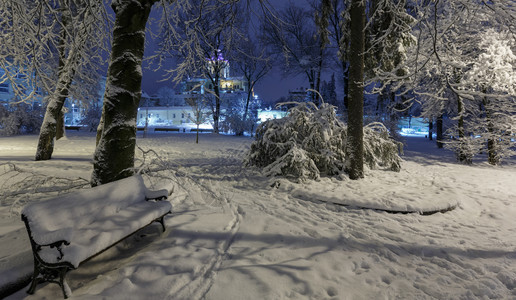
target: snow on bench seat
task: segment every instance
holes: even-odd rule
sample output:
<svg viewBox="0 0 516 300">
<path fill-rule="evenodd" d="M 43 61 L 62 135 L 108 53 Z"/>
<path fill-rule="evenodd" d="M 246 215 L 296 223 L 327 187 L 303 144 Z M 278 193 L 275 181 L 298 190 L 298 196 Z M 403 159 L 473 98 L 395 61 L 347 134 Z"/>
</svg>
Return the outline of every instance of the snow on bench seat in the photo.
<svg viewBox="0 0 516 300">
<path fill-rule="evenodd" d="M 81 262 L 109 247 L 139 229 L 144 227 L 171 210 L 171 204 L 167 201 L 161 202 L 147 202 L 137 203 L 114 214 L 95 221 L 82 227 L 69 230 L 73 233 L 66 237 L 62 236 L 55 240 L 64 240 L 69 241 L 70 245 L 62 247 L 63 258 L 59 261 L 60 254 L 56 248 L 43 248 L 39 253 L 40 257 L 45 261 L 49 263 L 57 263 L 60 261 L 67 261 L 77 268 Z"/>
<path fill-rule="evenodd" d="M 77 268 L 84 261 L 110 247 L 131 234 L 155 221 L 160 221 L 164 229 L 163 217 L 171 212 L 172 206 L 169 201 L 151 201 L 166 199 L 169 194 L 167 190 L 150 191 L 145 185 L 143 179 L 139 174 L 131 177 L 88 189 L 81 190 L 56 197 L 52 199 L 28 205 L 22 211 L 22 218 L 25 222 L 33 250 L 35 267 L 32 285 L 28 292 L 32 293 L 39 281 L 49 281 L 58 283 L 62 288 L 66 299 L 67 293 L 65 288 L 64 275 L 68 270 Z M 61 279 L 47 280 L 45 276 L 38 278 L 41 274 L 51 273 Z"/>
</svg>

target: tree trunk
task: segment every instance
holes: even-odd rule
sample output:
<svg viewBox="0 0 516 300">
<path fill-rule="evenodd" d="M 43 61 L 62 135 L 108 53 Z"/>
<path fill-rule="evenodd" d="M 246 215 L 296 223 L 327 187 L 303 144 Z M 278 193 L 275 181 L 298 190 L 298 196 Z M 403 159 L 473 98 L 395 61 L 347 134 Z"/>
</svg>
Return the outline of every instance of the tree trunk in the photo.
<svg viewBox="0 0 516 300">
<path fill-rule="evenodd" d="M 252 84 L 248 84 L 248 89 L 246 102 L 243 116 L 242 120 L 243 126 L 238 133 L 237 131 L 236 134 L 237 136 L 241 136 L 244 134 L 246 125 L 246 120 L 248 115 L 249 105 L 251 100 L 252 94 Z M 250 80 L 247 81 L 250 82 Z"/>
<path fill-rule="evenodd" d="M 42 125 L 40 131 L 37 148 L 35 159 L 37 161 L 51 159 L 54 148 L 54 139 L 56 136 L 58 121 L 66 97 L 60 97 L 59 94 L 68 94 L 68 90 L 72 80 L 64 79 L 60 79 L 53 95 L 50 96 Z"/>
<path fill-rule="evenodd" d="M 108 75 L 104 97 L 103 118 L 103 126 L 100 138 L 94 154 L 94 168 L 91 182 L 92 186 L 103 184 L 131 176 L 134 172 L 134 159 L 136 140 L 136 121 L 138 108 L 141 96 L 141 86 L 142 74 L 141 65 L 144 52 L 145 36 L 145 28 L 152 6 L 157 0 L 122 0 L 113 2 L 112 7 L 115 13 L 115 24 L 113 32 L 113 41 L 108 71 Z"/>
<path fill-rule="evenodd" d="M 197 126 L 196 139 L 196 144 L 198 144 L 199 138 L 199 122 L 197 122 Z"/>
<path fill-rule="evenodd" d="M 66 54 L 67 27 L 71 21 L 71 16 L 64 2 L 60 0 L 61 20 L 62 25 L 58 49 L 59 53 L 58 76 L 58 81 L 52 95 L 49 96 L 48 103 L 43 122 L 41 126 L 35 158 L 36 161 L 51 159 L 54 146 L 54 139 L 59 139 L 64 136 L 64 115 L 62 111 L 65 101 L 68 96 L 70 87 L 75 73 L 75 69 L 70 67 L 75 58 L 78 46 L 73 45 L 68 54 Z"/>
<path fill-rule="evenodd" d="M 431 120 L 430 119 L 428 128 L 429 140 L 432 141 L 433 139 L 433 120 Z"/>
<path fill-rule="evenodd" d="M 436 143 L 438 148 L 443 148 L 443 142 L 444 138 L 443 131 L 443 115 L 437 117 L 436 124 Z"/>
<path fill-rule="evenodd" d="M 214 122 L 213 127 L 214 131 L 213 132 L 217 134 L 219 133 L 219 129 L 220 111 L 221 104 L 220 95 L 219 82 L 217 78 L 216 84 L 214 84 L 215 106 L 215 108 L 213 112 L 213 118 Z"/>
<path fill-rule="evenodd" d="M 458 161 L 464 163 L 471 163 L 471 161 L 468 146 L 465 139 L 466 138 L 465 134 L 464 123 L 464 106 L 461 98 L 457 94 L 458 116 L 459 116 L 458 123 L 459 148 L 458 150 L 457 157 Z"/>
<path fill-rule="evenodd" d="M 351 32 L 350 35 L 350 57 L 349 80 L 349 92 L 348 129 L 347 152 L 349 163 L 349 175 L 350 179 L 356 180 L 364 177 L 364 157 L 363 134 L 363 101 L 364 97 L 363 93 L 364 63 L 365 39 L 364 28 L 365 30 L 365 7 L 363 1 L 359 0 L 353 0 L 351 4 L 350 17 Z"/>
<path fill-rule="evenodd" d="M 497 158 L 496 147 L 496 141 L 494 137 L 494 126 L 492 116 L 493 115 L 491 109 L 487 106 L 489 106 L 489 100 L 485 97 L 484 96 L 483 101 L 485 111 L 485 115 L 487 123 L 487 129 L 489 134 L 488 137 L 487 145 L 488 151 L 488 163 L 492 165 L 496 165 L 499 163 L 499 159 Z"/>
<path fill-rule="evenodd" d="M 58 82 L 53 94 L 49 96 L 48 103 L 43 122 L 41 127 L 35 159 L 36 161 L 52 159 L 51 158 L 54 146 L 54 139 L 56 136 L 58 121 L 62 116 L 62 110 L 70 88 L 75 71 L 73 68 L 60 69 Z M 71 64 L 75 58 L 76 50 L 72 49 L 69 54 L 67 60 L 67 64 Z"/>
<path fill-rule="evenodd" d="M 100 141 L 102 135 L 104 123 L 104 105 L 102 110 L 101 117 L 101 118 L 97 127 L 96 138 L 96 147 L 97 147 Z"/>
<path fill-rule="evenodd" d="M 57 120 L 56 136 L 56 140 L 60 140 L 59 139 L 64 137 L 65 135 L 65 128 L 64 113 L 62 109 L 60 110 Z M 64 106 L 64 102 L 63 100 L 63 104 Z"/>
<path fill-rule="evenodd" d="M 321 104 L 320 101 L 319 95 L 320 91 L 321 79 L 322 70 L 323 62 L 323 52 L 324 46 L 322 42 L 321 41 L 319 52 L 319 58 L 317 68 L 316 76 L 315 89 L 318 92 L 315 95 L 314 102 L 317 107 Z M 324 101 L 328 101 L 328 99 L 323 99 Z"/>
</svg>

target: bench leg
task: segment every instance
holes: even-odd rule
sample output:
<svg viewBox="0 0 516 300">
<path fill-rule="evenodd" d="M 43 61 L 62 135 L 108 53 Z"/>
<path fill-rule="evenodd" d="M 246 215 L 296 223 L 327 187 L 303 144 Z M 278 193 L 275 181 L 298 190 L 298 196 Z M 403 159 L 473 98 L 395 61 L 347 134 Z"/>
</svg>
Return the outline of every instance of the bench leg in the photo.
<svg viewBox="0 0 516 300">
<path fill-rule="evenodd" d="M 164 222 L 164 216 L 160 217 L 162 218 L 155 220 L 158 222 L 162 225 L 163 232 L 166 230 Z"/>
<path fill-rule="evenodd" d="M 64 298 L 67 299 L 69 295 L 69 288 L 65 280 L 65 276 L 68 270 L 66 268 L 62 268 L 59 273 L 59 281 L 58 283 L 61 288 L 62 289 Z"/>
<path fill-rule="evenodd" d="M 65 280 L 65 275 L 70 269 L 66 267 L 52 268 L 47 268 L 39 263 L 35 257 L 35 261 L 34 266 L 34 271 L 31 284 L 27 292 L 29 294 L 34 294 L 36 287 L 39 283 L 46 282 L 54 283 L 58 284 L 61 288 L 63 295 L 66 300 L 70 295 L 70 290 Z"/>
<path fill-rule="evenodd" d="M 30 287 L 29 288 L 27 291 L 28 294 L 34 294 L 36 286 L 40 282 L 39 273 L 40 275 L 39 269 L 36 264 L 36 261 L 34 265 L 34 270 Z"/>
</svg>

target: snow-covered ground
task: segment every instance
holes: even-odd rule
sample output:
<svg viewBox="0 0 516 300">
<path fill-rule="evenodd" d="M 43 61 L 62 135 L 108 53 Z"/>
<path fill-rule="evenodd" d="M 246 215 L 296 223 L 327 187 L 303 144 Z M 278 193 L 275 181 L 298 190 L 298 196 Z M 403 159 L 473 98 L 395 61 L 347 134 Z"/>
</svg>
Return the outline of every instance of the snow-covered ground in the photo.
<svg viewBox="0 0 516 300">
<path fill-rule="evenodd" d="M 167 231 L 160 234 L 160 224 L 146 228 L 68 274 L 68 282 L 73 292 L 73 299 L 374 299 L 516 299 L 516 165 L 513 161 L 502 167 L 491 167 L 481 161 L 469 167 L 456 164 L 451 153 L 422 138 L 407 137 L 403 168 L 400 173 L 377 170 L 368 172 L 365 180 L 351 181 L 344 176 L 338 179 L 323 178 L 320 182 L 292 183 L 281 179 L 263 177 L 258 170 L 243 167 L 241 161 L 252 140 L 244 137 L 201 135 L 199 145 L 195 144 L 195 134 L 152 134 L 146 139 L 138 138 L 138 164 L 153 172 L 144 176 L 149 187 L 172 187 L 173 215 L 166 219 Z M 68 132 L 68 139 L 57 141 L 52 161 L 33 162 L 37 141 L 35 136 L 0 137 L 0 286 L 32 272 L 32 260 L 29 243 L 19 213 L 24 204 L 45 199 L 61 191 L 85 186 L 91 173 L 91 159 L 94 148 L 94 135 L 82 132 Z M 56 284 L 43 284 L 30 296 L 25 293 L 26 287 L 6 299 L 54 299 L 62 297 Z M 416 213 L 396 214 L 356 207 L 423 211 L 446 208 L 457 204 L 453 211 L 425 216 Z"/>
</svg>

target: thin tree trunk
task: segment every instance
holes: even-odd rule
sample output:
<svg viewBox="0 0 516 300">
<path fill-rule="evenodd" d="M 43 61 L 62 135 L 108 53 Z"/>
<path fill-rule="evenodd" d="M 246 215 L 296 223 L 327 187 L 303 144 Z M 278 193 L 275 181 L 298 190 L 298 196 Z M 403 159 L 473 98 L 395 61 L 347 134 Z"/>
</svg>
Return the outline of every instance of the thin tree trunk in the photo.
<svg viewBox="0 0 516 300">
<path fill-rule="evenodd" d="M 496 147 L 496 141 L 494 138 L 494 126 L 492 118 L 492 112 L 490 108 L 489 110 L 489 101 L 485 96 L 483 99 L 483 103 L 485 111 L 485 115 L 487 123 L 487 129 L 489 134 L 487 143 L 488 153 L 488 163 L 492 165 L 496 165 L 499 163 L 499 159 L 497 158 Z M 486 93 L 485 90 L 484 93 Z"/>
<path fill-rule="evenodd" d="M 342 63 L 343 73 L 343 89 L 344 95 L 343 102 L 345 110 L 347 111 L 349 107 L 349 68 L 347 67 L 347 63 L 343 61 Z"/>
<path fill-rule="evenodd" d="M 60 140 L 59 139 L 64 137 L 65 135 L 65 129 L 64 114 L 63 109 L 61 109 L 57 118 L 56 136 L 56 140 Z M 64 102 L 63 100 L 63 104 L 64 106 Z"/>
<path fill-rule="evenodd" d="M 76 46 L 72 46 L 66 58 L 66 47 L 67 31 L 66 29 L 71 21 L 71 17 L 63 1 L 60 1 L 61 19 L 62 26 L 60 35 L 59 48 L 58 81 L 52 95 L 49 96 L 48 103 L 43 122 L 41 126 L 35 158 L 36 161 L 51 159 L 54 148 L 54 139 L 59 139 L 64 136 L 64 115 L 62 111 L 65 101 L 68 96 L 70 87 L 74 76 L 75 70 L 69 66 L 75 60 Z"/>
<path fill-rule="evenodd" d="M 322 72 L 323 58 L 322 59 L 323 53 L 323 43 L 321 42 L 319 54 L 320 57 L 319 58 L 317 69 L 315 86 L 315 90 L 320 94 L 321 76 Z M 315 105 L 317 106 L 321 105 L 320 104 L 319 94 L 316 93 L 314 100 Z"/>
<path fill-rule="evenodd" d="M 436 124 L 436 143 L 438 148 L 443 148 L 443 142 L 444 138 L 443 129 L 443 115 L 437 117 Z"/>
<path fill-rule="evenodd" d="M 217 78 L 215 86 L 214 84 L 215 103 L 215 107 L 213 115 L 214 125 L 213 124 L 214 129 L 214 133 L 218 134 L 219 132 L 220 111 L 221 104 L 220 95 L 219 82 Z"/>
<path fill-rule="evenodd" d="M 152 6 L 157 0 L 122 0 L 113 2 L 112 7 L 115 13 L 115 24 L 113 32 L 113 40 L 106 87 L 104 98 L 103 117 L 103 125 L 100 138 L 94 154 L 94 168 L 91 182 L 92 186 L 103 184 L 131 176 L 134 172 L 134 159 L 136 140 L 136 121 L 138 108 L 141 96 L 141 82 L 142 78 L 141 67 L 145 43 L 145 28 Z"/>
<path fill-rule="evenodd" d="M 246 103 L 242 120 L 243 126 L 238 133 L 237 131 L 236 134 L 237 136 L 241 136 L 243 135 L 245 131 L 244 127 L 246 127 L 246 122 L 248 114 L 249 106 L 252 95 L 252 84 L 249 84 L 248 82 L 248 89 Z M 247 81 L 250 82 L 250 80 Z"/>
<path fill-rule="evenodd" d="M 351 31 L 350 36 L 350 55 L 349 84 L 350 97 L 348 115 L 348 131 L 347 152 L 349 163 L 349 177 L 354 180 L 359 179 L 364 177 L 364 157 L 363 134 L 363 92 L 364 64 L 365 36 L 364 32 L 365 26 L 365 7 L 363 1 L 359 0 L 353 0 L 351 3 L 350 18 Z"/>
<path fill-rule="evenodd" d="M 429 140 L 432 141 L 433 139 L 433 120 L 431 120 L 430 119 L 428 128 Z"/>
<path fill-rule="evenodd" d="M 458 123 L 459 147 L 457 157 L 460 162 L 469 164 L 470 162 L 471 164 L 471 159 L 469 157 L 469 152 L 468 145 L 466 142 L 465 138 L 466 138 L 465 134 L 464 123 L 464 106 L 461 98 L 457 94 L 458 114 L 459 118 Z"/>
<path fill-rule="evenodd" d="M 198 144 L 199 138 L 199 122 L 197 122 L 197 126 L 196 139 L 196 144 Z"/>
<path fill-rule="evenodd" d="M 57 86 L 53 94 L 49 98 L 47 107 L 40 132 L 36 154 L 35 161 L 43 160 L 50 160 L 52 155 L 54 146 L 54 139 L 56 135 L 59 117 L 67 97 L 63 95 L 68 95 L 75 69 L 71 68 L 67 71 L 69 72 L 64 71 L 60 74 Z M 72 49 L 69 54 L 68 61 L 74 60 L 75 50 Z"/>
</svg>

